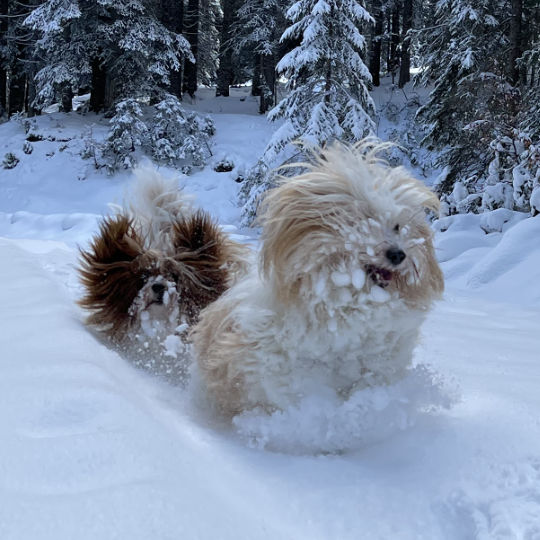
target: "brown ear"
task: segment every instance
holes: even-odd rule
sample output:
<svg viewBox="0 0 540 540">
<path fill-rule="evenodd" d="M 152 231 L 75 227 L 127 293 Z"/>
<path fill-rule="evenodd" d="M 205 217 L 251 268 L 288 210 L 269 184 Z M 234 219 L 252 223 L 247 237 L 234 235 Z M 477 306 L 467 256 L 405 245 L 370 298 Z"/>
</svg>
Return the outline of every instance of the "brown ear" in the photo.
<svg viewBox="0 0 540 540">
<path fill-rule="evenodd" d="M 144 252 L 142 240 L 137 233 L 131 220 L 125 216 L 121 215 L 105 219 L 100 226 L 100 233 L 93 240 L 88 251 L 80 250 L 81 260 L 79 270 L 81 281 L 87 293 L 79 302 L 81 306 L 92 312 L 88 322 L 101 326 L 113 338 L 129 321 L 129 309 L 145 281 L 144 265 L 139 263 Z"/>
<path fill-rule="evenodd" d="M 179 287 L 182 291 L 181 301 L 185 303 L 184 310 L 194 321 L 198 316 L 198 312 L 220 296 L 226 290 L 228 278 L 226 238 L 217 225 L 205 211 L 197 211 L 196 213 L 174 223 L 172 239 L 175 250 L 174 258 L 177 268 Z"/>
</svg>

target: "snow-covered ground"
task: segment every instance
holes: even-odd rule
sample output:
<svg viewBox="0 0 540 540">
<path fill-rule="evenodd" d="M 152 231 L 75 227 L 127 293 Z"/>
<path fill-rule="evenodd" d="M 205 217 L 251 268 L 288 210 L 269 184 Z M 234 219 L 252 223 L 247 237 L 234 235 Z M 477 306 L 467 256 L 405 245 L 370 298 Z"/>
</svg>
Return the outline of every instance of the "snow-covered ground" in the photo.
<svg viewBox="0 0 540 540">
<path fill-rule="evenodd" d="M 0 376 L 0 540 L 143 539 L 259 540 L 484 539 L 540 539 L 540 218 L 526 218 L 503 210 L 486 215 L 442 219 L 435 223 L 438 254 L 448 282 L 445 297 L 427 319 L 415 360 L 437 374 L 436 381 L 420 367 L 400 386 L 362 397 L 347 410 L 322 401 L 274 418 L 245 418 L 233 428 L 215 420 L 200 401 L 196 384 L 184 391 L 136 368 L 109 348 L 84 323 L 84 315 L 74 301 L 82 294 L 76 275 L 77 247 L 86 245 L 110 202 L 119 202 L 131 179 L 126 173 L 107 178 L 78 157 L 85 129 L 103 133 L 107 126 L 99 117 L 53 114 L 36 120 L 44 136 L 57 139 L 34 142 L 32 155 L 23 154 L 24 130 L 16 123 L 0 125 L 0 157 L 11 150 L 21 161 L 13 170 L 0 169 Z M 229 100 L 204 98 L 192 107 L 211 113 L 217 125 L 213 162 L 229 157 L 236 165 L 231 173 L 215 173 L 210 166 L 180 182 L 233 233 L 249 236 L 251 232 L 237 229 L 241 214 L 235 203 L 239 186 L 234 179 L 260 156 L 272 127 L 256 113 L 256 103 L 240 88 Z"/>
</svg>

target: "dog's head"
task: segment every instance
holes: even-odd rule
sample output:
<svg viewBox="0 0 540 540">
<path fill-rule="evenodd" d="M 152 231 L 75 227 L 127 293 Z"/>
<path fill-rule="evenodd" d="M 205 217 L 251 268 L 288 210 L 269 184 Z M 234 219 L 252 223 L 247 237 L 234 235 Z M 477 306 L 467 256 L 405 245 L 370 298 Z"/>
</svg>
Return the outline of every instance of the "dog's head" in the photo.
<svg viewBox="0 0 540 540">
<path fill-rule="evenodd" d="M 442 274 L 434 256 L 431 231 L 426 221 L 426 210 L 438 211 L 439 202 L 435 194 L 401 167 L 391 168 L 376 156 L 386 146 L 363 142 L 353 146 L 335 144 L 318 152 L 311 163 L 301 165 L 308 171 L 292 178 L 280 178 L 280 186 L 268 192 L 262 203 L 263 246 L 261 252 L 263 275 L 274 282 L 282 301 L 292 300 L 300 293 L 303 285 L 313 288 L 323 269 L 339 283 L 347 281 L 358 288 L 368 290 L 375 286 L 398 292 L 402 298 L 419 306 L 425 304 L 443 291 Z"/>
<path fill-rule="evenodd" d="M 229 276 L 228 264 L 230 256 L 229 243 L 216 225 L 205 212 L 197 212 L 184 218 L 172 221 L 168 227 L 167 239 L 170 244 L 165 252 L 150 248 L 135 220 L 122 214 L 104 220 L 88 251 L 81 251 L 80 275 L 86 294 L 79 303 L 90 312 L 89 323 L 98 326 L 117 342 L 134 335 L 140 330 L 150 337 L 172 334 L 178 326 L 184 323 L 190 325 L 197 321 L 200 310 L 218 297 L 227 288 Z"/>
</svg>

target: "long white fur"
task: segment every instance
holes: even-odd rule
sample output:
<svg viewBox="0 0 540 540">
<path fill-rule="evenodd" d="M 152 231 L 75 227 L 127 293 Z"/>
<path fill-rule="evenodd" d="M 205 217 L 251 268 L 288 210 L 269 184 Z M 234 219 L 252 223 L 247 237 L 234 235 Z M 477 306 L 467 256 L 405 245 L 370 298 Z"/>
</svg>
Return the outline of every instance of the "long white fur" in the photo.
<svg viewBox="0 0 540 540">
<path fill-rule="evenodd" d="M 156 249 L 168 255 L 172 247 L 169 235 L 172 221 L 190 215 L 193 211 L 193 198 L 186 194 L 183 190 L 179 189 L 177 176 L 165 176 L 152 166 L 140 166 L 133 171 L 134 179 L 130 184 L 129 189 L 124 198 L 123 207 L 116 207 L 117 211 L 129 216 L 136 222 L 139 231 L 149 249 Z"/>
<path fill-rule="evenodd" d="M 281 185 L 267 195 L 263 205 L 261 263 L 212 305 L 204 309 L 192 336 L 201 375 L 211 398 L 223 413 L 230 416 L 258 407 L 271 411 L 285 408 L 312 392 L 329 392 L 346 397 L 354 389 L 393 382 L 401 378 L 410 365 L 420 326 L 430 305 L 443 289 L 442 275 L 434 257 L 430 230 L 425 221 L 425 208 L 435 210 L 439 204 L 433 193 L 401 168 L 389 168 L 376 157 L 381 147 L 364 143 L 351 147 L 336 144 L 320 153 L 305 174 L 281 181 Z M 369 276 L 369 266 L 389 267 L 384 252 L 395 245 L 408 254 L 385 288 Z"/>
</svg>

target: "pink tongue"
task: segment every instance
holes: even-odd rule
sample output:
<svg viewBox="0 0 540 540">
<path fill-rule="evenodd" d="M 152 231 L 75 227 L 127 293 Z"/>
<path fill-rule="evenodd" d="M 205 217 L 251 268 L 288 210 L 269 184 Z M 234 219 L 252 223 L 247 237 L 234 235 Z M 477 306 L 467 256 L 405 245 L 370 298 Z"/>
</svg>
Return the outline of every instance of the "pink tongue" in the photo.
<svg viewBox="0 0 540 540">
<path fill-rule="evenodd" d="M 378 272 L 382 279 L 386 281 L 390 281 L 392 277 L 392 272 L 386 269 L 378 269 Z"/>
</svg>

